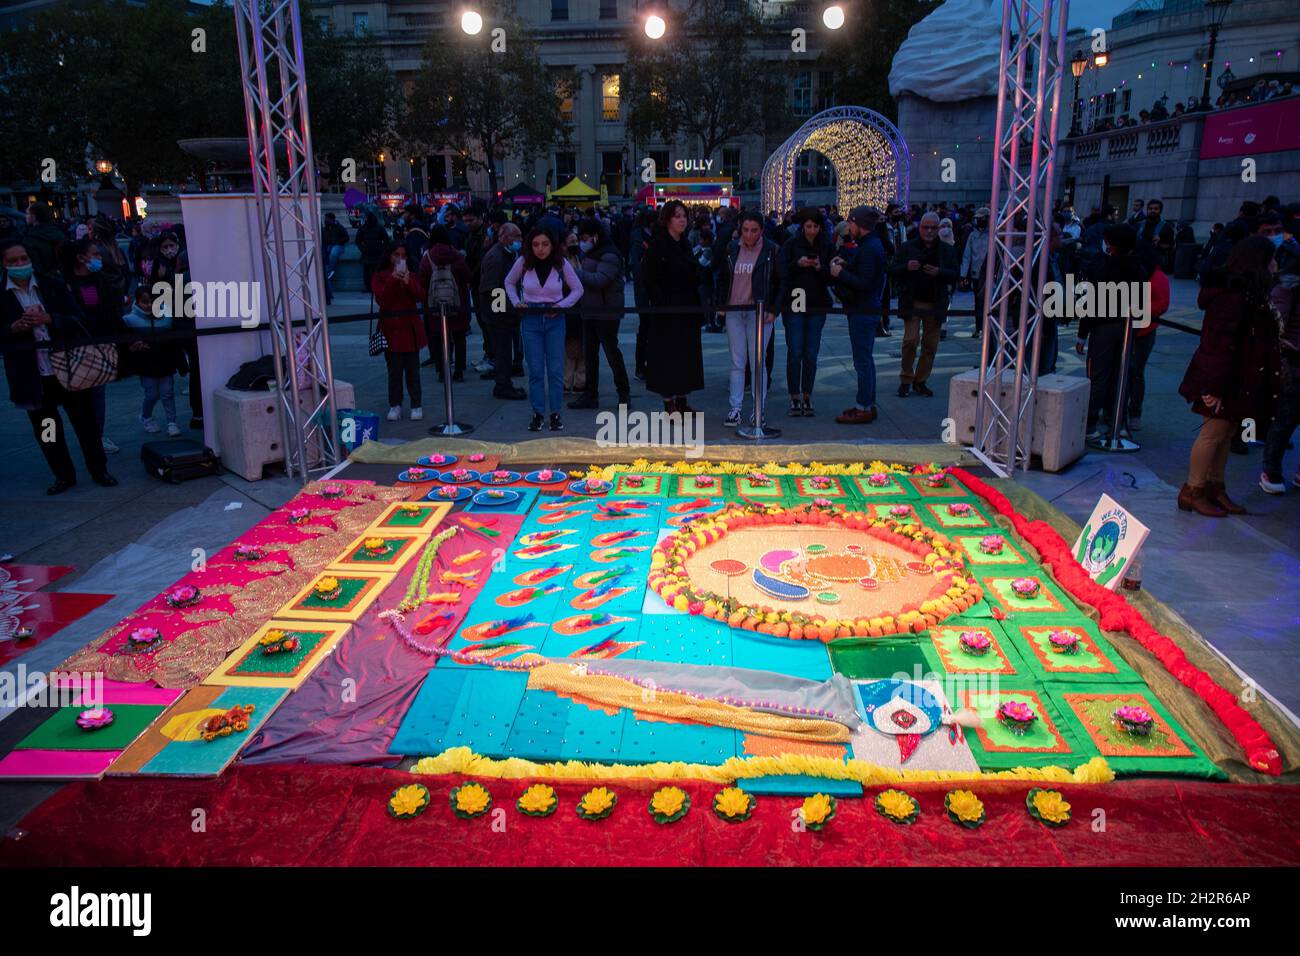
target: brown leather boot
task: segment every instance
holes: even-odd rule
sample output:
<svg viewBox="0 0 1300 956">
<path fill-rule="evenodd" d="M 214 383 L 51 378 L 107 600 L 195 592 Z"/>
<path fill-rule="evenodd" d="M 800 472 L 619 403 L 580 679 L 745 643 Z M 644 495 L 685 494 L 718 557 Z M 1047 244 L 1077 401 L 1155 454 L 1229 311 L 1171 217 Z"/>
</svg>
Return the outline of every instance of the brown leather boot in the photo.
<svg viewBox="0 0 1300 956">
<path fill-rule="evenodd" d="M 1229 514 L 1242 515 L 1248 513 L 1247 509 L 1233 502 L 1227 494 L 1225 484 L 1221 482 L 1207 482 L 1206 486 L 1207 498 Z"/>
<path fill-rule="evenodd" d="M 1194 488 L 1185 483 L 1179 491 L 1178 500 L 1178 506 L 1180 510 L 1191 511 L 1210 517 L 1222 517 L 1228 513 L 1208 498 L 1207 486 Z"/>
</svg>

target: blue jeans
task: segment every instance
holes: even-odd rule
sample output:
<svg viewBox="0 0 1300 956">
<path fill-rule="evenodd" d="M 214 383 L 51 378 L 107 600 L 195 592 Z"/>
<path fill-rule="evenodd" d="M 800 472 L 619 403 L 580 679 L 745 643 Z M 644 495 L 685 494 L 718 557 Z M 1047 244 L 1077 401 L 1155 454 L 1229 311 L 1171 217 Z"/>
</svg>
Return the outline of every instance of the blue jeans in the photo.
<svg viewBox="0 0 1300 956">
<path fill-rule="evenodd" d="M 336 270 L 340 258 L 344 251 L 344 245 L 330 245 L 326 251 L 326 261 L 324 267 L 324 282 L 327 299 L 332 299 L 332 284 L 331 277 Z"/>
<path fill-rule="evenodd" d="M 172 375 L 159 378 L 141 376 L 141 382 L 144 393 L 142 407 L 142 419 L 152 419 L 156 404 L 161 400 L 168 424 L 176 422 L 177 415 L 174 394 L 174 379 Z"/>
<path fill-rule="evenodd" d="M 520 327 L 527 370 L 529 398 L 535 414 L 546 414 L 548 403 L 551 413 L 559 413 L 562 409 L 565 359 L 565 317 L 561 312 L 549 317 L 540 311 L 528 311 L 522 319 Z"/>
<path fill-rule="evenodd" d="M 847 315 L 852 356 L 857 379 L 856 406 L 862 409 L 872 409 L 876 403 L 876 369 L 873 355 L 874 343 L 880 319 L 876 315 L 857 314 L 851 313 Z"/>
<path fill-rule="evenodd" d="M 787 344 L 787 359 L 786 368 L 789 395 L 812 395 L 823 328 L 826 320 L 826 314 L 800 314 L 787 312 L 782 314 Z"/>
</svg>

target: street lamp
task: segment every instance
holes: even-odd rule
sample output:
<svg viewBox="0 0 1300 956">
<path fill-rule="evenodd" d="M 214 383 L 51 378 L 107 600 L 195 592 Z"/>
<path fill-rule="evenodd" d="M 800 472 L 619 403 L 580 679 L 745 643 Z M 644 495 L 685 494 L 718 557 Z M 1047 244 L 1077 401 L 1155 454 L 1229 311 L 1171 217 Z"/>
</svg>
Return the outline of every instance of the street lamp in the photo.
<svg viewBox="0 0 1300 956">
<path fill-rule="evenodd" d="M 646 19 L 644 25 L 644 32 L 649 39 L 657 40 L 663 37 L 666 31 L 666 22 L 662 17 L 656 14 L 650 14 Z"/>
<path fill-rule="evenodd" d="M 471 9 L 467 9 L 463 11 L 461 19 L 461 29 L 467 34 L 472 36 L 478 34 L 481 30 L 483 26 L 483 20 L 481 15 L 477 10 Z"/>
<path fill-rule="evenodd" d="M 837 30 L 843 26 L 845 21 L 845 14 L 843 8 L 838 4 L 831 4 L 823 10 L 822 19 L 824 24 L 828 29 Z"/>
<path fill-rule="evenodd" d="M 1079 101 L 1080 79 L 1087 66 L 1088 58 L 1081 50 L 1076 50 L 1070 61 L 1073 78 L 1072 120 L 1069 136 L 1076 136 L 1081 134 L 1080 122 L 1082 110 Z"/>
<path fill-rule="evenodd" d="M 1209 22 L 1209 47 L 1204 69 L 1203 88 L 1200 109 L 1206 111 L 1210 110 L 1210 100 L 1211 78 L 1217 42 L 1218 33 L 1228 13 L 1233 0 L 1204 0 Z"/>
</svg>

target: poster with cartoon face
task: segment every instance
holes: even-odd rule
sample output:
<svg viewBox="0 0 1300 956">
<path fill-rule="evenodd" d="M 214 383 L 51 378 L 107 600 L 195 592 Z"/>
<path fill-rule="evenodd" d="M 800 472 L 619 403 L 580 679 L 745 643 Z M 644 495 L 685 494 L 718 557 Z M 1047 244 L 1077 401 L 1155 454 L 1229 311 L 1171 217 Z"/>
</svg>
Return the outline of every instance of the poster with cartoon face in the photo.
<svg viewBox="0 0 1300 956">
<path fill-rule="evenodd" d="M 1136 555 L 1149 532 L 1147 527 L 1128 513 L 1126 509 L 1107 495 L 1103 495 L 1090 516 L 1074 546 L 1074 554 L 1078 562 L 1095 582 L 1115 591 L 1122 580 L 1125 569 L 1132 566 Z"/>
</svg>

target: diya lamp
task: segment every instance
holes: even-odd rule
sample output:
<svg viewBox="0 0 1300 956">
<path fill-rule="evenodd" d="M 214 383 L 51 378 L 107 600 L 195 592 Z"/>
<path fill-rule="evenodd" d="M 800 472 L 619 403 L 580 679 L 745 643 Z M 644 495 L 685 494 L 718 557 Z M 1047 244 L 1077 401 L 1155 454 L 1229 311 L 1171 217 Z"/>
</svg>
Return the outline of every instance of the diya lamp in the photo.
<svg viewBox="0 0 1300 956">
<path fill-rule="evenodd" d="M 959 643 L 962 650 L 974 656 L 982 656 L 988 653 L 992 646 L 989 637 L 982 631 L 969 630 L 960 632 Z"/>
<path fill-rule="evenodd" d="M 892 479 L 890 475 L 886 473 L 881 473 L 877 472 L 869 475 L 867 480 L 869 486 L 879 488 L 888 486 L 892 483 Z"/>
<path fill-rule="evenodd" d="M 1149 736 L 1154 728 L 1154 717 L 1142 707 L 1134 705 L 1125 705 L 1114 711 L 1113 718 L 1117 730 L 1136 736 Z"/>
<path fill-rule="evenodd" d="M 166 592 L 165 601 L 171 606 L 177 608 L 190 606 L 198 602 L 201 596 L 198 588 L 192 585 L 178 585 Z"/>
<path fill-rule="evenodd" d="M 92 731 L 101 729 L 110 725 L 114 722 L 115 716 L 112 710 L 105 708 L 93 708 L 82 711 L 76 719 L 76 725 L 84 731 Z"/>
<path fill-rule="evenodd" d="M 1078 654 L 1081 644 L 1079 636 L 1074 632 L 1063 630 L 1055 630 L 1049 636 L 1049 644 L 1052 651 L 1059 654 Z"/>
<path fill-rule="evenodd" d="M 951 516 L 958 517 L 967 517 L 973 514 L 973 509 L 970 504 L 963 502 L 955 502 L 948 505 L 948 511 Z"/>
</svg>

